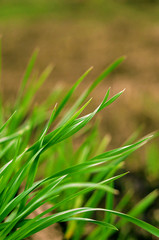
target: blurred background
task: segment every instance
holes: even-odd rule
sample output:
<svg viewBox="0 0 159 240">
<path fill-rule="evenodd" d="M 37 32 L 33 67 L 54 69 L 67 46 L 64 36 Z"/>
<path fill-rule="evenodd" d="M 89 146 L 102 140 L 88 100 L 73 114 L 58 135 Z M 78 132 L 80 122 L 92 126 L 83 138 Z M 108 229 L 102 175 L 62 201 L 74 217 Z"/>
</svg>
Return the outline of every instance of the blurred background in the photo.
<svg viewBox="0 0 159 240">
<path fill-rule="evenodd" d="M 46 83 L 40 91 L 36 101 L 40 102 L 44 100 L 50 91 L 56 87 L 61 86 L 66 90 L 76 81 L 81 74 L 91 66 L 95 66 L 93 70 L 77 92 L 77 96 L 114 60 L 121 56 L 125 55 L 126 59 L 106 80 L 102 82 L 92 94 L 93 98 L 90 109 L 94 109 L 101 101 L 109 86 L 112 95 L 125 88 L 126 90 L 119 100 L 98 115 L 101 120 L 100 129 L 102 134 L 110 133 L 111 139 L 110 148 L 121 146 L 126 139 L 137 129 L 142 128 L 141 136 L 158 129 L 159 117 L 159 23 L 159 0 L 53 0 L 16 0 L 12 1 L 6 0 L 0 0 L 0 33 L 2 37 L 2 79 L 1 86 L 5 102 L 10 102 L 16 98 L 17 91 L 28 61 L 34 49 L 39 48 L 39 54 L 36 69 L 42 71 L 50 62 L 55 66 L 54 70 Z M 130 185 L 134 180 L 134 189 L 140 193 L 142 197 L 152 190 L 158 187 L 159 171 L 159 145 L 157 139 L 145 148 L 131 158 L 126 164 L 126 168 L 131 171 L 129 178 Z M 159 220 L 159 216 L 151 210 L 148 214 L 156 214 L 154 217 L 154 225 Z"/>
</svg>

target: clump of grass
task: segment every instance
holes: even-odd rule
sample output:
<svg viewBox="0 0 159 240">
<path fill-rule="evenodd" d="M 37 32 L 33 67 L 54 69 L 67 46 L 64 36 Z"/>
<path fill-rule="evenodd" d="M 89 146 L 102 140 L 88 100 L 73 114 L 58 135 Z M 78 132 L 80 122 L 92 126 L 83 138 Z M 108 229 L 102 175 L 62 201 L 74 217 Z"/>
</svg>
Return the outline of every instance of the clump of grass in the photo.
<svg viewBox="0 0 159 240">
<path fill-rule="evenodd" d="M 150 194 L 127 214 L 121 213 L 131 197 L 129 193 L 122 199 L 114 211 L 113 204 L 114 195 L 119 192 L 114 187 L 114 182 L 128 173 L 115 174 L 121 168 L 122 164 L 129 155 L 153 138 L 153 134 L 135 142 L 110 151 L 104 151 L 109 141 L 109 136 L 106 135 L 102 140 L 99 139 L 98 130 L 98 123 L 92 127 L 88 127 L 84 133 L 89 133 L 84 140 L 75 151 L 73 147 L 72 138 L 75 134 L 82 134 L 80 130 L 84 128 L 92 119 L 99 112 L 115 101 L 123 92 L 123 90 L 109 99 L 110 88 L 106 93 L 101 103 L 93 112 L 81 117 L 83 111 L 91 101 L 86 99 L 97 85 L 113 70 L 122 62 L 124 58 L 120 58 L 108 67 L 91 85 L 65 114 L 58 124 L 54 126 L 56 120 L 78 86 L 92 69 L 87 70 L 73 86 L 64 97 L 59 105 L 54 104 L 52 112 L 48 121 L 46 122 L 48 118 L 48 109 L 50 102 L 48 99 L 41 105 L 29 112 L 35 94 L 39 87 L 44 83 L 51 71 L 51 67 L 46 68 L 39 77 L 32 75 L 32 71 L 37 55 L 35 51 L 29 63 L 21 85 L 17 99 L 14 106 L 12 106 L 12 114 L 5 122 L 6 114 L 1 103 L 0 112 L 1 120 L 0 133 L 0 155 L 1 159 L 0 178 L 0 240 L 18 240 L 26 238 L 57 222 L 69 222 L 65 234 L 65 239 L 81 239 L 85 232 L 85 223 L 95 223 L 98 227 L 94 228 L 91 234 L 86 235 L 86 239 L 97 239 L 100 233 L 100 239 L 106 239 L 117 230 L 115 225 L 119 228 L 127 222 L 133 223 L 155 236 L 159 236 L 159 230 L 153 226 L 135 217 L 142 212 L 155 200 L 158 195 L 156 191 Z M 49 208 L 33 218 L 29 218 L 30 214 L 40 207 L 49 203 Z M 49 99 L 51 100 L 51 104 L 55 103 L 61 91 L 54 91 Z M 104 216 L 102 220 L 93 219 L 92 212 L 103 212 Z M 99 203 L 104 198 L 106 199 L 105 208 L 99 208 Z M 121 217 L 121 220 L 116 224 L 117 217 Z M 78 229 L 76 224 L 78 220 Z"/>
</svg>

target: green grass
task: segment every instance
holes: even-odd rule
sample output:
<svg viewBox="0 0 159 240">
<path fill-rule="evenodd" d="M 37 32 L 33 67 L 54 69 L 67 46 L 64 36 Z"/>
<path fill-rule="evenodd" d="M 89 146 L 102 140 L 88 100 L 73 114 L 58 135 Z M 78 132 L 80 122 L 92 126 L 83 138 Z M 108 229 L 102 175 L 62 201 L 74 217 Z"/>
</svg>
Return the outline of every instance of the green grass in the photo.
<svg viewBox="0 0 159 240">
<path fill-rule="evenodd" d="M 51 71 L 51 66 L 48 67 L 38 76 L 32 73 L 37 54 L 36 50 L 32 56 L 23 79 L 16 102 L 9 108 L 1 107 L 0 146 L 1 167 L 0 170 L 0 240 L 20 240 L 32 235 L 55 223 L 67 222 L 66 230 L 64 233 L 66 239 L 80 239 L 84 236 L 86 224 L 91 224 L 93 223 L 97 225 L 90 234 L 84 237 L 87 239 L 97 239 L 100 233 L 101 240 L 107 239 L 117 230 L 116 225 L 119 229 L 128 222 L 135 224 L 151 234 L 159 237 L 159 229 L 143 221 L 135 218 L 145 211 L 155 200 L 158 196 L 158 192 L 154 191 L 147 196 L 127 214 L 122 213 L 125 207 L 128 203 L 131 197 L 130 193 L 124 196 L 115 208 L 113 203 L 115 195 L 120 193 L 115 187 L 114 182 L 127 174 L 122 169 L 123 163 L 127 157 L 146 143 L 156 136 L 156 134 L 151 134 L 137 141 L 136 138 L 138 134 L 125 145 L 113 150 L 105 151 L 110 139 L 107 135 L 101 140 L 98 128 L 98 123 L 91 125 L 90 122 L 97 114 L 118 99 L 123 92 L 123 90 L 110 98 L 110 88 L 106 93 L 100 105 L 92 112 L 83 116 L 82 113 L 90 103 L 91 99 L 87 100 L 94 88 L 124 60 L 123 56 L 117 60 L 105 69 L 103 72 L 90 86 L 63 116 L 62 111 L 68 103 L 79 84 L 84 80 L 91 70 L 87 70 L 77 81 L 63 98 L 60 104 L 56 104 L 61 91 L 53 91 L 50 98 L 37 107 L 33 107 L 33 101 L 35 94 L 42 84 L 44 84 Z M 49 208 L 31 219 L 29 215 L 42 205 L 46 205 Z M 94 212 L 102 212 L 97 219 L 94 219 Z M 105 207 L 100 208 L 100 202 L 105 198 Z M 73 144 L 78 138 L 78 147 Z M 116 223 L 119 216 L 122 219 Z M 52 108 L 52 112 L 47 110 Z"/>
</svg>

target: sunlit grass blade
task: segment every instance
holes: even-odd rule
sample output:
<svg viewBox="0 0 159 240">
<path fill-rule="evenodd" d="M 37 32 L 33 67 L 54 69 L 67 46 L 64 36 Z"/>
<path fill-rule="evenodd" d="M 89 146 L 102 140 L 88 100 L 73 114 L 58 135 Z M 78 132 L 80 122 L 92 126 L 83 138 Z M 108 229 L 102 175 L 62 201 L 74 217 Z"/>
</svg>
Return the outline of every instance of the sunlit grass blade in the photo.
<svg viewBox="0 0 159 240">
<path fill-rule="evenodd" d="M 101 110 L 107 106 L 108 106 L 116 100 L 125 90 L 126 89 L 123 90 L 115 95 L 107 101 L 105 101 L 103 103 L 99 109 L 98 111 L 100 111 Z M 105 99 L 107 100 L 107 98 Z"/>
<path fill-rule="evenodd" d="M 101 225 L 100 226 L 115 230 L 118 230 L 116 227 L 111 224 L 110 224 L 106 222 L 98 221 L 93 219 L 87 218 L 73 217 L 66 219 L 60 222 L 67 221 L 80 221 L 89 223 L 93 223 L 97 225 Z"/>
<path fill-rule="evenodd" d="M 58 172 L 51 176 L 50 178 L 53 177 L 58 177 L 67 174 L 75 173 L 77 171 L 82 171 L 91 167 L 96 166 L 105 162 L 111 161 L 117 159 L 117 158 L 126 156 L 126 155 L 131 153 L 140 147 L 144 144 L 149 140 L 153 137 L 152 136 L 150 137 L 146 137 L 146 138 L 141 140 L 134 144 L 124 147 L 119 148 L 116 150 L 112 150 L 100 155 L 95 157 L 84 163 L 77 165 L 74 166 Z"/>
<path fill-rule="evenodd" d="M 88 94 L 87 92 L 88 96 L 96 86 L 105 78 L 114 70 L 118 67 L 117 66 L 121 64 L 125 59 L 125 57 L 123 56 L 121 57 L 108 66 L 99 76 L 92 84 L 89 89 Z"/>
<path fill-rule="evenodd" d="M 93 158 L 91 159 L 93 160 L 100 159 L 100 160 L 105 158 L 113 156 L 117 156 L 117 155 L 119 156 L 126 152 L 129 152 L 129 150 L 140 147 L 146 143 L 146 142 L 150 140 L 155 136 L 151 135 L 149 136 L 148 136 L 133 144 L 130 144 L 130 145 L 119 148 L 112 150 L 108 151 Z"/>
<path fill-rule="evenodd" d="M 106 185 L 104 186 L 105 185 L 101 185 L 94 183 L 87 182 L 81 183 L 83 182 L 78 182 L 74 183 L 70 183 L 63 185 L 53 192 L 57 193 L 56 194 L 64 190 L 75 188 L 75 189 L 82 188 L 87 188 L 89 187 L 97 189 L 104 190 L 106 192 L 111 192 L 113 194 L 117 194 L 118 192 L 117 190 Z M 106 181 L 105 182 L 106 184 Z"/>
</svg>

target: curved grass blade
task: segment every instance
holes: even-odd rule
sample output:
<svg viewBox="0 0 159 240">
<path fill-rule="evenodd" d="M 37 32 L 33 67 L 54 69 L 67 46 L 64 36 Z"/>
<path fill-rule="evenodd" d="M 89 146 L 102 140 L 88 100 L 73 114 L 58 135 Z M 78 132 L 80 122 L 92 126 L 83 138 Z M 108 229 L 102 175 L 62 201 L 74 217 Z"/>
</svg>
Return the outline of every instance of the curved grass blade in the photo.
<svg viewBox="0 0 159 240">
<path fill-rule="evenodd" d="M 88 218 L 74 217 L 70 217 L 72 218 L 68 218 L 60 222 L 73 221 L 79 221 L 93 223 L 97 225 L 101 225 L 103 227 L 110 228 L 108 229 L 114 230 L 118 230 L 115 226 L 106 222 L 99 221 L 92 219 Z"/>
</svg>

